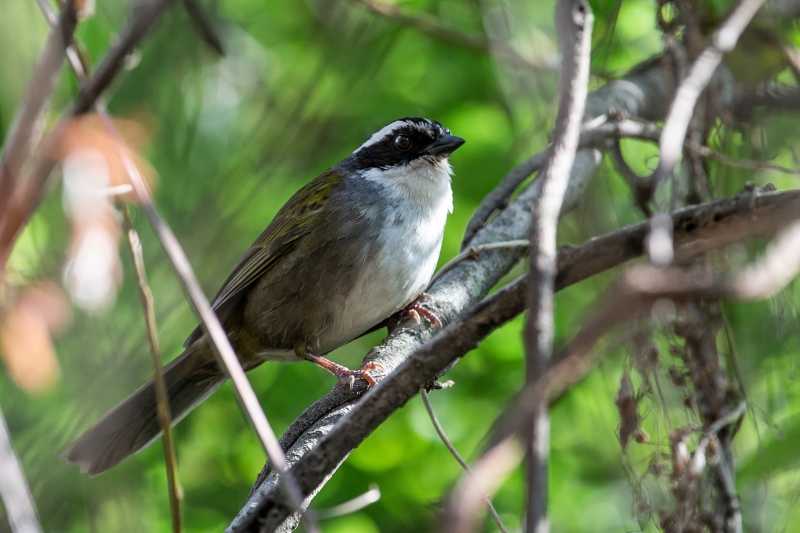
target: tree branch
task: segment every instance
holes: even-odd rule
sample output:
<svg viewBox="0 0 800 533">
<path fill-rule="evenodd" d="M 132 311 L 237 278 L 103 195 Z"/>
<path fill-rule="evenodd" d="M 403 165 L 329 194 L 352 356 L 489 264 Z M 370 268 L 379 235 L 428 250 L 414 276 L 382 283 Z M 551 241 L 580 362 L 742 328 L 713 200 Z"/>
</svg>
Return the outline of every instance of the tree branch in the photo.
<svg viewBox="0 0 800 533">
<path fill-rule="evenodd" d="M 451 531 L 465 532 L 472 530 L 478 514 L 479 502 L 475 485 L 495 463 L 498 450 L 505 450 L 516 433 L 524 429 L 538 410 L 541 403 L 552 401 L 568 390 L 569 386 L 584 377 L 593 364 L 589 361 L 593 347 L 608 330 L 663 298 L 681 301 L 734 299 L 754 301 L 770 297 L 787 285 L 800 272 L 800 221 L 791 221 L 798 216 L 794 214 L 791 218 L 781 220 L 790 223 L 774 240 L 760 260 L 724 280 L 708 269 L 659 268 L 650 266 L 631 267 L 621 275 L 616 287 L 597 301 L 603 302 L 588 322 L 560 353 L 556 363 L 534 382 L 528 383 L 515 402 L 504 412 L 491 440 L 491 444 L 473 467 L 476 476 L 464 477 L 450 500 L 447 515 L 453 525 Z M 708 422 L 708 433 L 717 431 L 728 423 L 729 417 L 724 415 Z M 734 513 L 739 510 L 737 500 L 733 505 Z M 697 366 L 703 366 L 704 360 L 697 358 Z M 493 480 L 497 484 L 502 483 L 502 478 Z M 506 468 L 502 474 L 506 474 L 512 469 Z M 698 371 L 704 374 L 707 369 L 703 368 Z"/>
<path fill-rule="evenodd" d="M 562 44 L 563 63 L 559 84 L 560 103 L 553 134 L 552 153 L 540 181 L 541 195 L 533 202 L 530 235 L 530 266 L 528 286 L 528 298 L 529 313 L 525 331 L 526 363 L 526 384 L 536 383 L 546 371 L 552 350 L 554 331 L 553 302 L 555 276 L 557 271 L 556 230 L 573 163 L 575 158 L 587 94 L 592 30 L 594 18 L 588 3 L 583 0 L 558 0 L 555 19 L 559 39 Z M 549 446 L 549 414 L 545 404 L 534 406 L 534 414 L 527 422 L 525 440 L 527 463 L 526 532 L 531 533 L 547 533 L 549 529 L 547 513 Z"/>
<path fill-rule="evenodd" d="M 12 446 L 9 431 L 1 410 L 0 413 L 0 474 L 0 496 L 4 504 L 12 533 L 41 533 L 42 529 L 37 518 L 35 505 L 25 478 L 23 468 Z"/>
<path fill-rule="evenodd" d="M 708 84 L 721 61 L 723 54 L 732 50 L 742 32 L 761 6 L 764 0 L 742 0 L 735 10 L 713 35 L 712 42 L 701 54 L 694 63 L 688 75 L 679 86 L 666 119 L 660 142 L 660 157 L 659 164 L 654 173 L 654 179 L 657 185 L 671 177 L 679 159 L 689 125 L 697 100 Z"/>
<path fill-rule="evenodd" d="M 292 470 L 305 494 L 313 496 L 352 450 L 381 423 L 454 362 L 472 349 L 492 331 L 520 314 L 525 307 L 526 284 L 523 277 L 496 292 L 470 309 L 456 321 L 449 315 L 438 315 L 451 324 L 421 348 L 420 336 L 429 340 L 430 334 L 425 327 L 399 327 L 383 344 L 372 351 L 368 357 L 396 365 L 406 349 L 415 352 L 400 367 L 393 371 L 376 387 L 357 402 L 360 392 L 339 387 L 307 409 L 287 430 L 282 439 Z M 782 227 L 800 212 L 800 190 L 763 194 L 758 190 L 749 189 L 734 197 L 672 212 L 676 262 L 680 262 L 720 246 Z M 562 248 L 559 254 L 556 290 L 561 289 L 641 255 L 651 225 L 645 221 L 590 240 L 581 246 Z M 277 477 L 268 465 L 243 509 L 228 528 L 229 532 L 272 531 L 290 515 L 282 494 L 274 490 Z M 481 271 L 476 268 L 492 254 L 509 253 L 503 250 L 484 253 L 477 259 L 463 262 L 442 279 L 458 274 L 458 279 L 475 280 L 467 274 Z M 442 298 L 448 294 L 438 282 L 435 287 Z M 281 526 L 284 531 L 297 522 L 291 519 Z M 504 218 L 498 217 L 487 229 Z"/>
<path fill-rule="evenodd" d="M 77 25 L 77 14 L 74 0 L 69 0 L 63 4 L 60 15 L 55 18 L 55 23 L 40 55 L 31 78 L 28 82 L 23 101 L 5 141 L 0 159 L 0 214 L 6 210 L 15 186 L 19 181 L 23 166 L 41 137 L 46 110 L 58 79 L 65 56 L 65 51 L 72 41 L 74 31 Z"/>
<path fill-rule="evenodd" d="M 173 533 L 181 533 L 182 529 L 181 508 L 182 490 L 178 476 L 177 459 L 172 431 L 172 417 L 167 386 L 162 369 L 162 360 L 159 346 L 152 292 L 148 283 L 142 251 L 142 246 L 137 232 L 132 226 L 127 207 L 123 205 L 122 209 L 124 228 L 127 234 L 128 246 L 133 259 L 148 336 L 154 373 L 154 380 L 158 419 L 162 432 L 162 442 L 166 468 Z"/>
<path fill-rule="evenodd" d="M 587 98 L 583 128 L 579 142 L 580 151 L 576 157 L 578 161 L 588 161 L 597 156 L 597 151 L 607 151 L 611 146 L 610 141 L 626 137 L 652 140 L 662 130 L 646 122 L 622 119 L 623 115 L 634 116 L 647 121 L 662 120 L 666 110 L 666 82 L 659 58 L 644 63 L 621 79 L 610 83 L 589 94 Z M 476 210 L 468 224 L 462 242 L 463 251 L 495 212 L 502 211 L 517 188 L 529 177 L 542 168 L 550 153 L 551 145 L 519 164 L 507 174 L 493 191 L 486 196 Z M 562 215 L 574 207 L 576 202 L 568 202 L 562 210 Z M 572 178 L 573 183 L 579 183 Z"/>
</svg>

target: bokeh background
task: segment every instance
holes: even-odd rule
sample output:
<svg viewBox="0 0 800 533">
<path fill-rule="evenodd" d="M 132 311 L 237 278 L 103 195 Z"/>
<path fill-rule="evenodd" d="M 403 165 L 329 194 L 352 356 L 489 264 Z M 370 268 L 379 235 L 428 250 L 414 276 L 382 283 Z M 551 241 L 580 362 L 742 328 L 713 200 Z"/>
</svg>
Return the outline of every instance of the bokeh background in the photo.
<svg viewBox="0 0 800 533">
<path fill-rule="evenodd" d="M 456 254 L 465 225 L 479 202 L 516 163 L 545 147 L 557 105 L 558 58 L 551 1 L 415 0 L 397 4 L 403 11 L 434 17 L 462 33 L 509 43 L 514 55 L 474 50 L 373 12 L 362 3 L 339 0 L 218 0 L 202 2 L 224 46 L 223 57 L 201 40 L 179 2 L 130 58 L 107 98 L 112 115 L 136 122 L 145 139 L 139 151 L 156 172 L 156 204 L 180 239 L 208 295 L 212 295 L 240 256 L 294 191 L 352 151 L 373 132 L 399 116 L 420 115 L 440 121 L 468 143 L 453 155 L 455 209 L 448 221 L 441 264 Z M 121 246 L 122 273 L 113 300 L 94 310 L 65 302 L 63 324 L 54 340 L 57 365 L 46 385 L 32 394 L 0 367 L 0 402 L 47 532 L 170 531 L 170 519 L 162 448 L 157 444 L 100 477 L 90 479 L 56 457 L 75 437 L 153 373 L 130 254 Z M 682 405 L 682 389 L 664 381 L 662 398 L 646 398 L 640 407 L 651 442 L 620 449 L 615 398 L 623 371 L 630 363 L 630 331 L 619 331 L 601 347 L 611 355 L 552 410 L 551 519 L 554 531 L 655 531 L 650 512 L 669 500 L 665 480 L 652 467 L 667 440 L 667 429 L 691 418 Z M 800 531 L 800 436 L 798 362 L 798 287 L 796 283 L 771 300 L 757 304 L 723 306 L 753 409 L 736 440 L 738 483 L 747 531 Z M 321 509 L 343 502 L 378 484 L 382 500 L 357 513 L 322 523 L 324 532 L 431 531 L 441 502 L 461 470 L 441 444 L 418 397 L 397 413 L 352 454 L 313 503 Z M 187 532 L 220 531 L 241 508 L 265 458 L 226 384 L 175 429 Z M 467 459 L 477 456 L 496 417 L 525 380 L 520 318 L 493 334 L 451 371 L 455 386 L 430 397 L 451 439 Z M 653 0 L 596 0 L 591 87 L 600 86 L 663 50 Z M 19 240 L 11 258 L 8 282 L 15 288 L 50 282 L 61 286 L 69 251 L 70 225 L 64 211 L 64 190 L 57 180 Z M 33 0 L 3 0 L 0 10 L 0 134 L 7 134 L 48 29 Z M 311 365 L 267 363 L 249 376 L 277 433 L 334 384 L 332 377 Z M 559 240 L 575 243 L 642 219 L 624 182 L 606 160 L 589 187 L 580 208 L 561 221 Z M 143 243 L 164 355 L 173 358 L 196 323 L 164 254 L 142 217 L 133 217 Z M 784 115 L 742 130 L 721 128 L 714 140 L 716 148 L 743 157 L 768 156 L 787 166 L 798 166 L 793 150 L 799 146 L 797 116 Z M 614 275 L 609 272 L 565 290 L 556 299 L 557 344 L 571 337 Z M 76 37 L 96 64 L 129 15 L 129 3 L 100 1 L 92 17 L 80 23 Z M 711 165 L 716 196 L 735 194 L 748 181 L 795 188 L 797 177 Z M 507 526 L 519 529 L 524 485 L 518 472 L 502 486 L 494 502 Z M 645 142 L 623 142 L 628 163 L 642 175 L 656 167 L 658 150 Z M 354 368 L 386 332 L 376 332 L 336 351 L 332 359 Z M 65 69 L 54 99 L 50 123 L 69 105 L 79 86 Z M 758 240 L 736 248 L 743 262 L 764 244 Z M 800 41 L 790 20 L 780 27 L 787 41 Z M 793 85 L 795 80 L 780 67 L 767 75 Z M 655 335 L 667 367 L 670 339 Z M 9 528 L 0 508 L 0 532 Z M 728 3 L 708 3 L 723 12 Z"/>
</svg>

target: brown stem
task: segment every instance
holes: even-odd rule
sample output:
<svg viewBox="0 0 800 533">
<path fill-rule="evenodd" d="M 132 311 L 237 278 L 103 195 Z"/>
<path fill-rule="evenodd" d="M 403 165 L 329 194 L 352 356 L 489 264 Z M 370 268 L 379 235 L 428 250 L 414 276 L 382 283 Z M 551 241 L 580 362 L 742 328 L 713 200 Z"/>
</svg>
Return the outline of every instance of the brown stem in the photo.
<svg viewBox="0 0 800 533">
<path fill-rule="evenodd" d="M 122 207 L 124 227 L 127 233 L 129 249 L 134 261 L 140 296 L 146 323 L 154 372 L 154 381 L 159 424 L 163 433 L 162 442 L 166 466 L 173 533 L 181 533 L 182 529 L 181 511 L 182 491 L 178 477 L 177 460 L 172 431 L 172 418 L 166 382 L 163 374 L 161 354 L 158 339 L 152 292 L 148 283 L 146 273 L 141 243 L 138 234 L 132 226 L 126 205 Z"/>
<path fill-rule="evenodd" d="M 60 15 L 54 17 L 55 23 L 40 55 L 26 89 L 24 99 L 5 140 L 0 162 L 0 214 L 6 211 L 12 194 L 21 178 L 20 174 L 24 164 L 42 135 L 44 117 L 64 61 L 66 48 L 70 45 L 74 31 L 77 25 L 77 16 L 74 0 L 70 0 L 64 3 Z"/>
</svg>

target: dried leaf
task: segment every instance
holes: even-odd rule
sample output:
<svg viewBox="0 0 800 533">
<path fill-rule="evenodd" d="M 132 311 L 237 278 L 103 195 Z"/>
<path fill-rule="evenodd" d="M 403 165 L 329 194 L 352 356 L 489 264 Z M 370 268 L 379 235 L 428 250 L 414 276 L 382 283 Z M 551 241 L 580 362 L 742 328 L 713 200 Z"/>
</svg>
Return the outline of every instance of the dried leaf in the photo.
<svg viewBox="0 0 800 533">
<path fill-rule="evenodd" d="M 103 118 L 95 114 L 87 114 L 71 120 L 56 143 L 53 156 L 64 161 L 76 153 L 94 153 L 105 163 L 108 181 L 105 188 L 128 202 L 138 202 L 138 198 L 132 192 L 129 174 L 125 164 L 126 158 L 134 164 L 151 189 L 156 184 L 155 171 L 138 152 L 149 137 L 147 131 L 140 121 L 114 119 L 114 125 L 118 135 L 107 126 Z"/>
<path fill-rule="evenodd" d="M 647 441 L 646 433 L 639 428 L 640 418 L 638 411 L 638 398 L 634 395 L 633 387 L 629 373 L 626 369 L 621 379 L 620 388 L 615 399 L 615 405 L 617 406 L 621 422 L 619 433 L 619 439 L 623 452 L 627 449 L 628 441 L 633 436 L 638 442 Z"/>
<path fill-rule="evenodd" d="M 51 332 L 63 328 L 68 319 L 66 300 L 60 289 L 53 282 L 46 282 L 28 288 L 24 291 L 13 307 L 5 314 L 0 325 L 0 343 L 9 375 L 19 387 L 29 394 L 33 395 L 45 393 L 53 387 L 60 377 L 60 371 L 52 341 Z"/>
</svg>

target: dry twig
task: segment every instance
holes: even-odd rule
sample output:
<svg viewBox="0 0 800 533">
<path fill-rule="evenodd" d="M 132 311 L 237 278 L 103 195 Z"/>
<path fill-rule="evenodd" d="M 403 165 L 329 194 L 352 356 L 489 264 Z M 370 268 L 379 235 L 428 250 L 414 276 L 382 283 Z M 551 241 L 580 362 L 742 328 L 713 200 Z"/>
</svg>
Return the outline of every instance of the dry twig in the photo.
<svg viewBox="0 0 800 533">
<path fill-rule="evenodd" d="M 171 427 L 172 423 L 172 418 L 167 387 L 162 368 L 162 362 L 157 333 L 157 329 L 152 292 L 148 283 L 146 273 L 141 243 L 138 234 L 132 226 L 126 206 L 122 206 L 124 228 L 127 233 L 129 249 L 134 262 L 141 302 L 143 309 L 154 370 L 154 380 L 158 419 L 163 434 L 162 440 L 166 466 L 169 496 L 173 533 L 180 533 L 182 529 L 181 511 L 182 491 L 178 477 L 177 460 Z"/>
<path fill-rule="evenodd" d="M 529 246 L 531 255 L 528 288 L 529 314 L 525 332 L 526 360 L 526 384 L 536 383 L 546 371 L 552 350 L 554 331 L 553 302 L 555 279 L 557 271 L 556 230 L 571 171 L 575 160 L 587 94 L 591 48 L 591 37 L 594 18 L 588 3 L 584 0 L 559 0 L 556 7 L 556 27 L 562 47 L 563 61 L 559 85 L 560 103 L 553 134 L 552 152 L 541 180 L 541 194 L 533 204 Z M 546 533 L 550 530 L 547 513 L 549 444 L 549 415 L 545 404 L 538 404 L 528 422 L 525 438 L 527 471 L 526 532 L 531 533 Z M 452 524 L 464 523 L 464 527 L 452 527 L 450 531 L 469 531 L 472 526 L 456 516 Z"/>
<path fill-rule="evenodd" d="M 660 142 L 660 162 L 654 174 L 655 183 L 660 183 L 671 177 L 679 159 L 688 127 L 694 111 L 697 100 L 708 84 L 721 61 L 723 54 L 732 50 L 735 46 L 742 32 L 763 3 L 763 0 L 743 0 L 713 35 L 712 42 L 701 54 L 694 63 L 688 75 L 679 85 L 665 122 Z"/>
<path fill-rule="evenodd" d="M 35 505 L 25 478 L 23 469 L 17 456 L 13 449 L 7 425 L 0 410 L 0 474 L 0 492 L 10 524 L 12 533 L 41 533 L 42 529 L 37 518 Z"/>
<path fill-rule="evenodd" d="M 469 476 L 473 476 L 473 473 L 469 465 L 459 453 L 447 436 L 437 417 L 429 400 L 427 392 L 424 387 L 421 391 L 421 396 L 427 412 L 438 435 L 447 449 Z M 480 483 L 476 482 L 476 486 L 482 493 L 482 499 L 484 504 L 488 509 L 493 519 L 502 533 L 508 533 L 500 517 L 493 505 L 490 498 L 481 487 Z"/>
<path fill-rule="evenodd" d="M 60 73 L 65 56 L 65 51 L 70 44 L 77 24 L 77 14 L 74 0 L 69 0 L 63 4 L 60 15 L 53 14 L 54 22 L 51 32 L 40 55 L 31 78 L 28 83 L 23 102 L 5 139 L 2 154 L 0 158 L 0 214 L 6 210 L 12 194 L 20 178 L 20 174 L 26 161 L 41 137 L 46 110 Z"/>
</svg>

